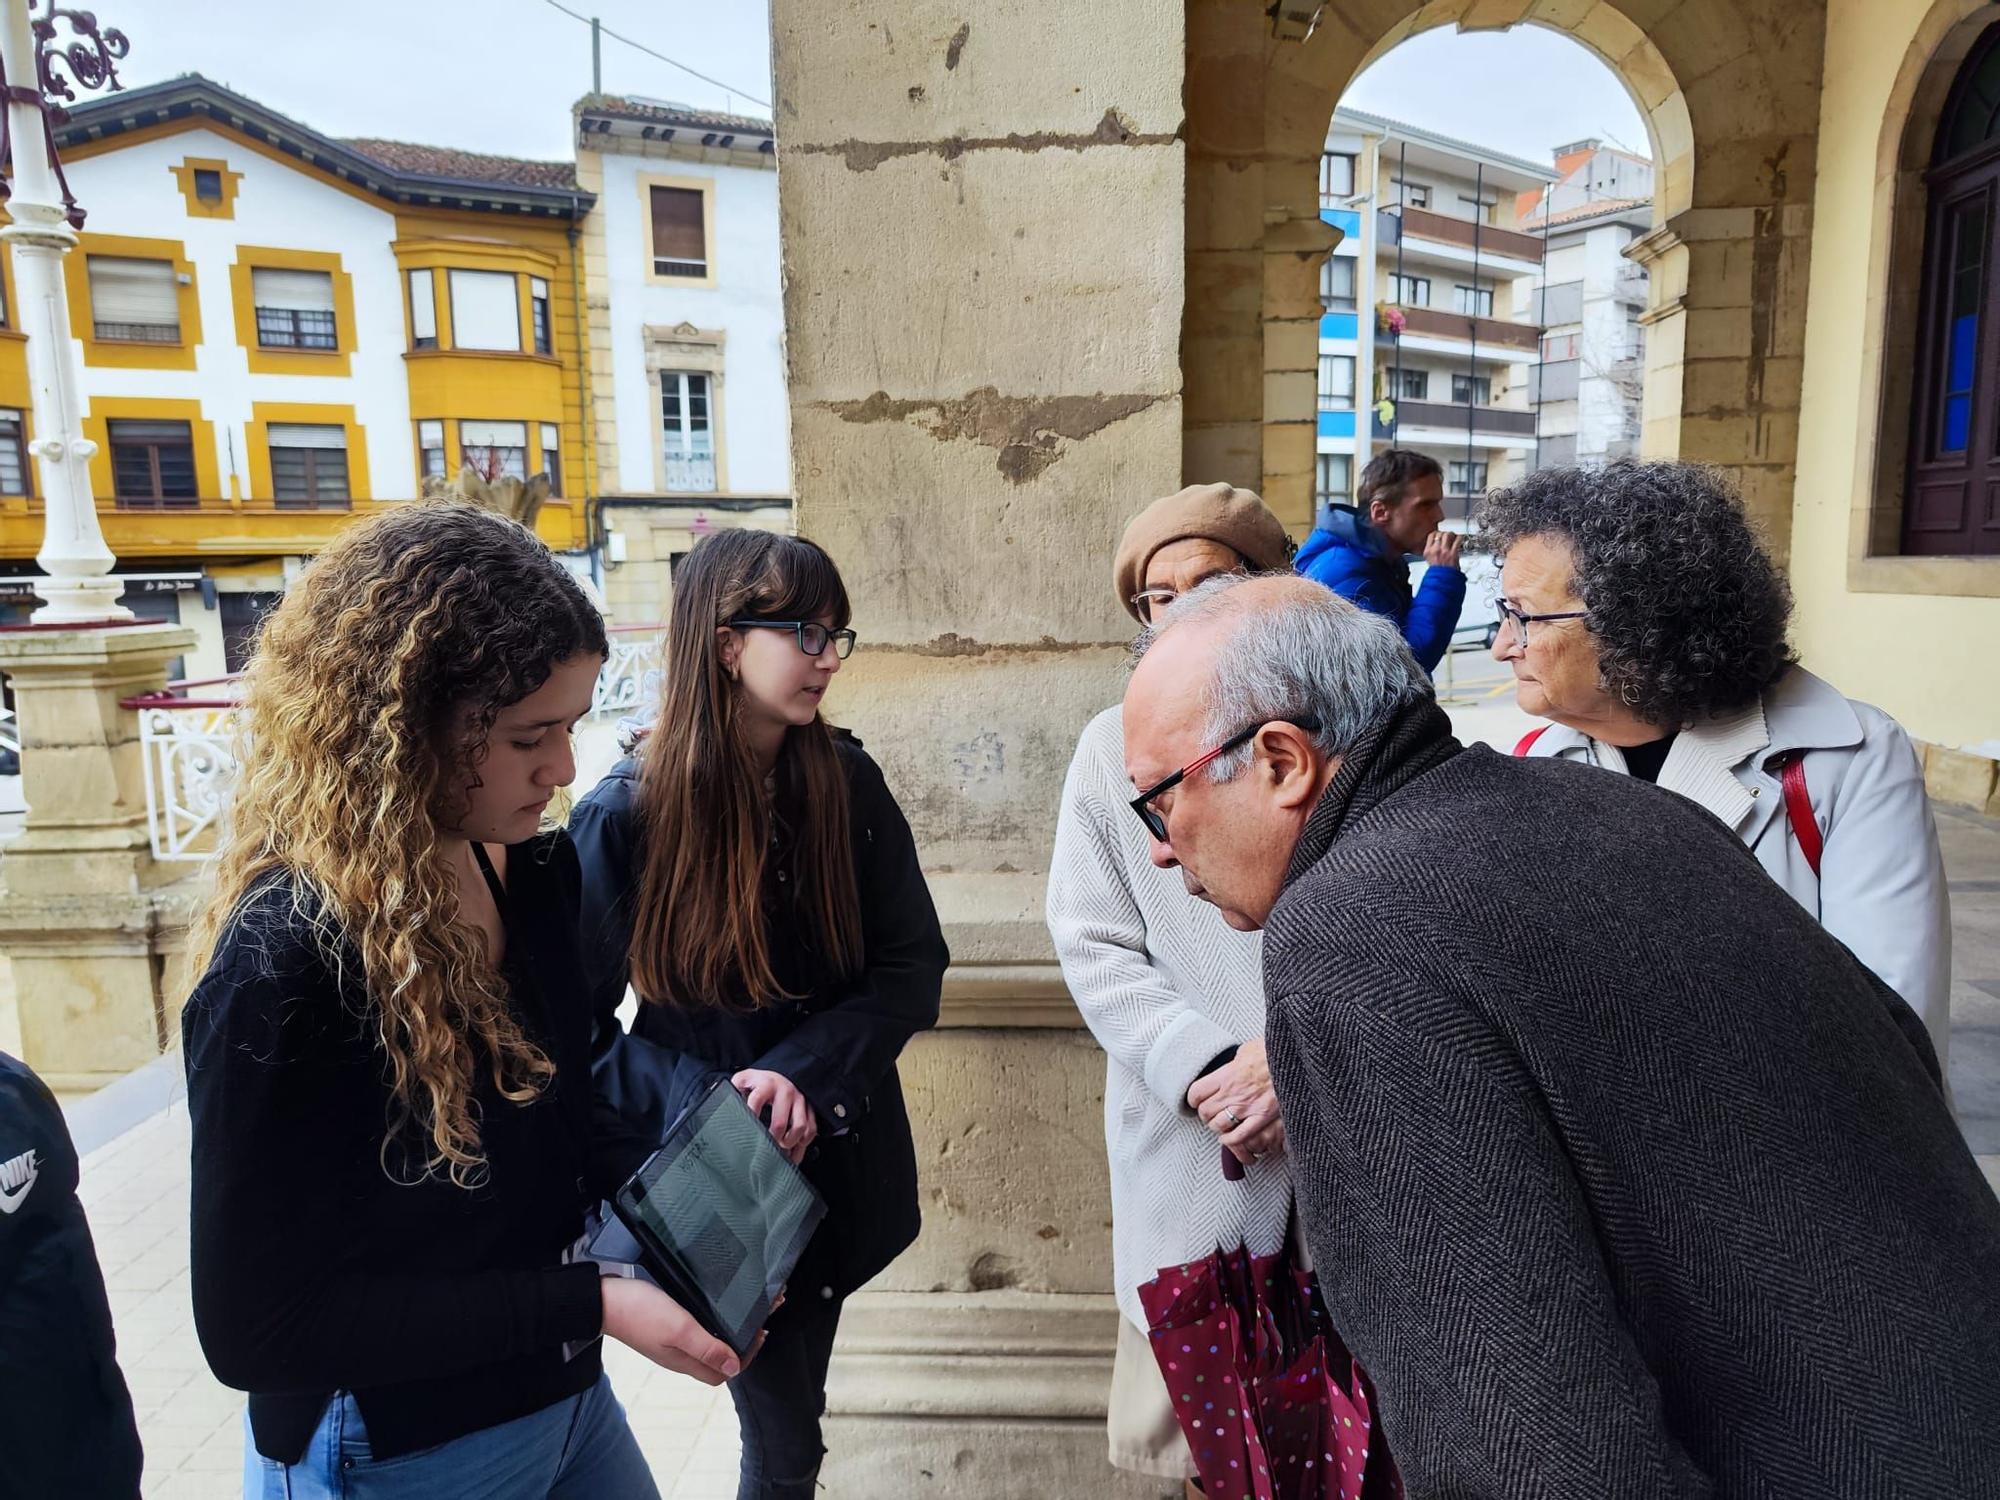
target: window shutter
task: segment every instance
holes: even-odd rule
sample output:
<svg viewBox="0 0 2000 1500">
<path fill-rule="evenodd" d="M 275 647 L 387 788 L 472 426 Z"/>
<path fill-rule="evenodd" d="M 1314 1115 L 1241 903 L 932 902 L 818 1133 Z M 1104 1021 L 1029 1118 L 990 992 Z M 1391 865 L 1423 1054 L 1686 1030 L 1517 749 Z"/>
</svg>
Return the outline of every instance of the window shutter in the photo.
<svg viewBox="0 0 2000 1500">
<path fill-rule="evenodd" d="M 269 445 L 273 448 L 304 448 L 345 451 L 347 444 L 345 428 L 338 425 L 316 424 L 285 424 L 273 423 L 268 427 Z"/>
<path fill-rule="evenodd" d="M 144 443 L 149 442 L 191 444 L 191 425 L 188 421 L 129 419 L 113 419 L 108 422 L 108 436 L 112 442 Z"/>
<path fill-rule="evenodd" d="M 437 335 L 436 313 L 432 270 L 418 269 L 409 272 L 409 286 L 412 328 L 412 336 L 414 340 L 435 342 Z"/>
<path fill-rule="evenodd" d="M 520 351 L 521 337 L 517 278 L 509 273 L 452 269 L 448 274 L 452 306 L 453 345 L 457 348 Z"/>
<path fill-rule="evenodd" d="M 253 299 L 256 307 L 332 313 L 335 307 L 332 276 L 329 272 L 262 268 L 252 268 Z"/>
<path fill-rule="evenodd" d="M 653 255 L 656 261 L 678 261 L 706 267 L 706 241 L 703 216 L 703 195 L 699 190 L 656 186 L 650 189 Z"/>
<path fill-rule="evenodd" d="M 177 283 L 172 262 L 92 255 L 87 257 L 93 317 L 97 323 L 179 326 Z"/>
<path fill-rule="evenodd" d="M 460 438 L 462 446 L 526 448 L 526 424 L 518 421 L 498 421 L 465 419 L 460 421 Z"/>
</svg>

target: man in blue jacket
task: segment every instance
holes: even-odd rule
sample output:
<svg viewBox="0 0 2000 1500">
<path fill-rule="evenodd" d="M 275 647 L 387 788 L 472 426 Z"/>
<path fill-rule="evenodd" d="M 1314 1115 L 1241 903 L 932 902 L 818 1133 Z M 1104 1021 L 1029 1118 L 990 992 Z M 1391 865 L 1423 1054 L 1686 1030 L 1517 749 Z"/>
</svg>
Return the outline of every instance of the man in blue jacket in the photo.
<svg viewBox="0 0 2000 1500">
<path fill-rule="evenodd" d="M 1439 464 L 1428 456 L 1412 450 L 1391 448 L 1375 456 L 1363 470 L 1354 506 L 1330 505 L 1296 557 L 1296 571 L 1329 587 L 1360 608 L 1393 619 L 1424 670 L 1434 671 L 1449 645 L 1463 605 L 1467 582 L 1459 567 L 1460 537 L 1443 529 L 1443 478 Z M 1429 565 L 1419 588 L 1413 594 L 1405 558 L 1419 553 Z"/>
</svg>

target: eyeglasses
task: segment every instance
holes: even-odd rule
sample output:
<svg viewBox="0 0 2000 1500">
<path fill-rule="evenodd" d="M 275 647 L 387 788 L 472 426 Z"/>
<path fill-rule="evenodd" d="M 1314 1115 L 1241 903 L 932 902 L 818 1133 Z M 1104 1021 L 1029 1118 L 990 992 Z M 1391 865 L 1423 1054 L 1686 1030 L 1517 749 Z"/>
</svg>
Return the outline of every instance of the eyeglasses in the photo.
<svg viewBox="0 0 2000 1500">
<path fill-rule="evenodd" d="M 800 651 L 809 656 L 818 657 L 832 644 L 838 659 L 846 659 L 851 655 L 857 640 L 856 632 L 848 628 L 830 629 L 816 621 L 791 621 L 736 619 L 726 623 L 733 629 L 769 628 L 794 632 Z"/>
<path fill-rule="evenodd" d="M 1587 618 L 1588 611 L 1579 611 L 1540 613 L 1531 614 L 1522 611 L 1508 600 L 1503 598 L 1496 601 L 1502 624 L 1512 624 L 1517 639 L 1523 651 L 1527 649 L 1530 641 L 1529 626 L 1536 622 L 1550 622 Z"/>
<path fill-rule="evenodd" d="M 1192 581 L 1186 591 L 1170 587 L 1160 586 L 1146 588 L 1131 596 L 1129 602 L 1143 624 L 1149 626 L 1184 592 L 1189 592 L 1214 578 L 1244 570 L 1217 570 Z"/>
<path fill-rule="evenodd" d="M 1251 725 L 1138 795 L 1129 804 L 1151 837 L 1163 843 L 1167 841 L 1168 833 L 1165 815 L 1150 805 L 1158 798 L 1178 785 L 1191 774 L 1248 742 L 1267 724 L 1277 722 L 1288 723 L 1308 733 L 1319 733 L 1321 723 L 1311 715 L 1296 718 L 1264 720 Z"/>
</svg>

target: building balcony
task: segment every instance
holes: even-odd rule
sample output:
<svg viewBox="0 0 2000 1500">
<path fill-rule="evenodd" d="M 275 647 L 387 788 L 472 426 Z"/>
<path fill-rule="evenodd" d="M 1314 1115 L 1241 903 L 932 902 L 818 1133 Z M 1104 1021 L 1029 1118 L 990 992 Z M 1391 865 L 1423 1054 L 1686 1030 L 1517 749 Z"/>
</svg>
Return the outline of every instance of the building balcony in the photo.
<svg viewBox="0 0 2000 1500">
<path fill-rule="evenodd" d="M 1538 326 L 1423 307 L 1403 307 L 1404 326 L 1400 341 L 1405 349 L 1443 353 L 1461 357 L 1470 351 L 1494 363 L 1521 364 L 1536 361 L 1542 329 Z M 1377 344 L 1394 344 L 1395 336 L 1378 322 Z"/>
<path fill-rule="evenodd" d="M 1507 448 L 1532 443 L 1536 430 L 1536 415 L 1532 410 L 1410 400 L 1395 402 L 1395 438 L 1402 443 L 1465 443 L 1469 432 L 1473 446 Z M 1385 441 L 1391 438 L 1391 426 L 1377 418 L 1372 423 L 1373 437 Z"/>
<path fill-rule="evenodd" d="M 1378 210 L 1378 255 L 1393 260 L 1399 244 L 1405 256 L 1469 267 L 1476 256 L 1483 268 L 1490 265 L 1496 272 L 1531 273 L 1543 263 L 1544 245 L 1538 237 L 1417 208 L 1391 209 Z"/>
<path fill-rule="evenodd" d="M 358 517 L 415 501 L 415 494 L 383 500 L 322 500 L 315 502 L 213 498 L 152 500 L 100 497 L 96 507 L 106 542 L 122 567 L 132 560 L 273 557 L 315 554 Z M 10 497 L 0 501 L 0 560 L 32 559 L 43 543 L 44 513 L 42 500 Z M 545 541 L 561 551 L 586 546 L 584 507 L 578 502 L 552 497 L 542 508 L 535 528 Z"/>
<path fill-rule="evenodd" d="M 683 453 L 670 451 L 665 458 L 665 488 L 670 493 L 711 494 L 717 490 L 717 474 L 715 458 L 712 452 Z"/>
</svg>

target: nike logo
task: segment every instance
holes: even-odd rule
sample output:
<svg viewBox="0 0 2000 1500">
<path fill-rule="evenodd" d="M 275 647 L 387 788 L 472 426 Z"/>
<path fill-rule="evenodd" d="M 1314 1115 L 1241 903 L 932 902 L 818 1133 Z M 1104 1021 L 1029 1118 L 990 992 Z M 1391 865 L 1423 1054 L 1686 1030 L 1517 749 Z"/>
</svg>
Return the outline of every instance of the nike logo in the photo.
<svg viewBox="0 0 2000 1500">
<path fill-rule="evenodd" d="M 30 1150 L 0 1164 L 0 1214 L 11 1214 L 19 1207 L 36 1182 L 38 1175 L 38 1164 L 35 1151 Z"/>
</svg>

